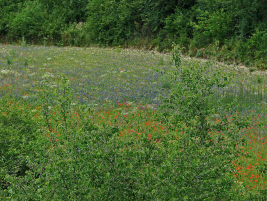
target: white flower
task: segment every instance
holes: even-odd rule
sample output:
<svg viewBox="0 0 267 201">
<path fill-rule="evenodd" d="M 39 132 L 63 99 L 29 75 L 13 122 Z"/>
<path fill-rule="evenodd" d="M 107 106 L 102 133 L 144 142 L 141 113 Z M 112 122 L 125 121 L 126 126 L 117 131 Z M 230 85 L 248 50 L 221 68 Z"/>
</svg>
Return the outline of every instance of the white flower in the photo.
<svg viewBox="0 0 267 201">
<path fill-rule="evenodd" d="M 52 73 L 46 72 L 42 77 L 42 78 L 55 77 Z"/>
<path fill-rule="evenodd" d="M 10 70 L 1 70 L 0 73 L 3 74 L 9 74 L 16 73 L 14 71 Z"/>
</svg>

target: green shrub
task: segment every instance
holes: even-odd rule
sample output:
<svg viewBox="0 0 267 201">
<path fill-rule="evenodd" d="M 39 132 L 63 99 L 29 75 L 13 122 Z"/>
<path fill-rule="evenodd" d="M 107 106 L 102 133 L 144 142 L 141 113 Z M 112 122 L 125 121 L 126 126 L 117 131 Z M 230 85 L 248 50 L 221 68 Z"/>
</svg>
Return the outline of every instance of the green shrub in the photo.
<svg viewBox="0 0 267 201">
<path fill-rule="evenodd" d="M 62 40 L 65 45 L 83 46 L 89 46 L 91 42 L 89 39 L 87 32 L 88 30 L 85 23 L 79 22 L 81 23 L 74 23 L 68 27 L 65 31 L 62 32 L 61 36 Z"/>
<path fill-rule="evenodd" d="M 86 11 L 86 7 L 88 3 L 88 0 L 42 0 L 38 0 L 38 2 L 48 14 L 48 15 L 52 14 L 55 18 L 51 21 L 49 22 L 54 22 L 58 18 L 62 19 L 62 22 L 67 26 L 73 23 L 85 22 L 86 20 L 87 15 Z"/>
<path fill-rule="evenodd" d="M 0 191 L 8 189 L 10 185 L 5 176 L 9 175 L 16 177 L 21 177 L 25 176 L 26 172 L 29 168 L 27 162 L 27 157 L 32 154 L 31 143 L 37 142 L 37 138 L 39 125 L 31 117 L 31 112 L 28 107 L 21 103 L 19 110 L 18 108 L 19 104 L 12 99 L 4 97 L 0 101 L 0 153 L 1 159 L 0 170 L 1 168 L 0 177 Z"/>
<path fill-rule="evenodd" d="M 1 6 L 0 15 L 0 35 L 3 36 L 8 34 L 9 26 L 10 21 L 12 21 L 16 13 L 21 11 L 20 10 L 22 9 L 23 5 L 26 0 L 4 0 L 0 1 L 0 8 Z"/>
<path fill-rule="evenodd" d="M 190 127 L 191 121 L 195 122 L 196 120 L 199 135 L 204 139 L 209 129 L 209 126 L 206 119 L 213 112 L 211 103 L 209 100 L 215 92 L 213 89 L 215 86 L 221 88 L 226 86 L 230 82 L 232 75 L 221 74 L 220 72 L 213 73 L 212 75 L 206 74 L 204 73 L 208 71 L 209 65 L 201 65 L 198 63 L 194 63 L 194 65 L 181 65 L 180 51 L 178 46 L 174 46 L 173 53 L 173 59 L 175 63 L 176 71 L 172 71 L 170 75 L 172 77 L 172 82 L 176 83 L 172 88 L 169 98 L 165 102 L 162 107 L 162 111 L 165 111 L 164 115 L 167 121 L 173 125 L 179 125 L 183 122 Z"/>
<path fill-rule="evenodd" d="M 252 35 L 246 42 L 239 42 L 237 46 L 237 55 L 241 60 L 241 61 L 245 63 L 247 61 L 248 64 L 246 65 L 249 65 L 249 63 L 253 63 L 255 62 L 260 66 L 262 65 L 261 69 L 266 69 L 266 56 L 265 56 L 267 53 L 267 41 L 266 43 L 267 37 L 267 32 L 265 31 L 258 31 Z"/>
<path fill-rule="evenodd" d="M 168 16 L 165 20 L 165 24 L 166 24 L 164 28 L 167 32 L 169 37 L 174 38 L 178 38 L 182 35 L 186 36 L 187 34 L 191 34 L 189 33 L 188 33 L 190 29 L 192 30 L 190 23 L 190 19 L 188 15 L 188 13 L 184 13 L 180 10 L 179 9 L 175 9 L 175 13 L 172 14 Z"/>
<path fill-rule="evenodd" d="M 8 25 L 9 29 L 8 36 L 11 38 L 16 40 L 25 37 L 26 41 L 35 41 L 44 36 L 44 26 L 45 20 L 44 16 L 46 16 L 41 6 L 38 2 L 34 1 L 26 1 L 24 5 L 20 12 L 18 12 L 14 14 L 14 18 L 10 21 Z"/>
<path fill-rule="evenodd" d="M 224 40 L 232 36 L 232 27 L 233 25 L 231 16 L 226 13 L 223 9 L 216 11 L 212 13 L 210 13 L 207 11 L 204 12 L 200 10 L 197 10 L 197 13 L 199 13 L 199 16 L 197 17 L 198 21 L 198 23 L 194 25 L 194 34 L 195 36 L 200 35 L 203 37 L 209 38 L 212 40 L 217 40 L 221 42 L 224 42 Z"/>
<path fill-rule="evenodd" d="M 110 0 L 108 1 L 98 1 L 94 0 L 96 1 L 91 1 L 88 5 L 87 10 L 88 8 L 88 13 L 87 24 L 90 37 L 91 40 L 101 44 L 106 44 L 119 45 L 124 43 L 126 39 L 130 37 L 132 31 L 130 21 L 131 23 L 131 10 L 126 0 L 118 2 Z"/>
</svg>

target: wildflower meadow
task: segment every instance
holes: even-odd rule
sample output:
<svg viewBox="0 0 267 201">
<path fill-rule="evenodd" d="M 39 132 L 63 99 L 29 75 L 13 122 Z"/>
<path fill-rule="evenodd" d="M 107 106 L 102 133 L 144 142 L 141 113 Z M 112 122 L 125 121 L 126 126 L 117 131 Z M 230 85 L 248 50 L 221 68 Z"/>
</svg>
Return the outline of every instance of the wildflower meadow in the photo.
<svg viewBox="0 0 267 201">
<path fill-rule="evenodd" d="M 174 45 L 171 54 L 160 54 L 155 52 L 116 48 L 107 48 L 53 47 L 25 45 L 10 45 L 0 44 L 0 200 L 155 200 L 267 200 L 267 77 L 264 71 L 252 71 L 233 65 L 226 65 L 212 61 L 204 61 L 181 56 L 179 47 Z"/>
</svg>

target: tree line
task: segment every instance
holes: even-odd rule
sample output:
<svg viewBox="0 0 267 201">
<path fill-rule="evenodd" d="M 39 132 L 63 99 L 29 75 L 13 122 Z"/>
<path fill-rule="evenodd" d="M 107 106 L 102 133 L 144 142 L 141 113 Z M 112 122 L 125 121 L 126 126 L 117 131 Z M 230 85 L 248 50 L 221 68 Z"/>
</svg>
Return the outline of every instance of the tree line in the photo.
<svg viewBox="0 0 267 201">
<path fill-rule="evenodd" d="M 0 38 L 2 42 L 17 42 L 23 40 L 28 43 L 39 44 L 88 46 L 94 44 L 106 46 L 141 47 L 163 51 L 170 50 L 173 42 L 181 46 L 183 52 L 192 56 L 208 58 L 215 58 L 220 61 L 243 63 L 252 68 L 255 67 L 263 69 L 267 69 L 266 61 L 267 49 L 267 0 L 160 0 L 0 0 Z"/>
</svg>

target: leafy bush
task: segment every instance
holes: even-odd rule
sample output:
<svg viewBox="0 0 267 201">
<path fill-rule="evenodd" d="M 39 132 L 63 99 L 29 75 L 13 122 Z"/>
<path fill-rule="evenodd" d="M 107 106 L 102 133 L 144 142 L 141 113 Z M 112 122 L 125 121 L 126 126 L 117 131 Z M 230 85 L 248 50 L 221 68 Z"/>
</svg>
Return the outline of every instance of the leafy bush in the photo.
<svg viewBox="0 0 267 201">
<path fill-rule="evenodd" d="M 44 9 L 45 10 L 50 14 L 56 15 L 56 17 L 62 18 L 62 22 L 67 25 L 69 25 L 73 23 L 85 22 L 87 16 L 86 11 L 86 7 L 89 1 L 85 0 L 38 0 L 38 3 L 41 4 Z"/>
<path fill-rule="evenodd" d="M 191 66 L 185 65 L 181 66 L 181 62 L 179 48 L 178 46 L 174 46 L 173 57 L 177 70 L 171 73 L 172 79 L 175 84 L 175 87 L 172 87 L 170 97 L 166 100 L 164 105 L 162 106 L 166 112 L 166 119 L 171 120 L 170 124 L 176 125 L 185 122 L 188 126 L 192 120 L 196 121 L 198 125 L 199 133 L 203 139 L 205 139 L 205 135 L 209 129 L 206 119 L 213 111 L 211 109 L 213 108 L 211 104 L 208 100 L 215 92 L 213 87 L 225 87 L 230 81 L 231 75 L 223 75 L 219 72 L 211 74 L 205 75 L 204 72 L 208 72 L 209 65 L 197 65 Z"/>
<path fill-rule="evenodd" d="M 0 166 L 1 170 L 0 175 L 0 191 L 8 189 L 9 183 L 4 176 L 8 175 L 12 175 L 16 177 L 22 177 L 26 174 L 25 172 L 29 169 L 26 158 L 30 155 L 31 150 L 31 143 L 36 142 L 37 138 L 36 136 L 38 132 L 38 126 L 37 122 L 33 121 L 31 117 L 31 113 L 25 105 L 20 105 L 14 100 L 5 97 L 0 100 L 0 148 L 1 162 Z M 18 105 L 20 108 L 18 111 Z"/>
<path fill-rule="evenodd" d="M 24 37 L 28 41 L 34 41 L 44 36 L 44 24 L 45 20 L 44 16 L 46 16 L 43 10 L 42 9 L 41 5 L 34 1 L 26 1 L 24 5 L 20 12 L 15 13 L 14 17 L 10 23 L 8 24 L 9 30 L 8 34 L 10 38 L 17 39 Z"/>
<path fill-rule="evenodd" d="M 131 31 L 132 30 L 130 22 L 131 22 L 131 8 L 129 4 L 126 0 L 118 2 L 110 0 L 108 1 L 95 1 L 90 2 L 87 7 L 88 11 L 88 20 L 87 18 L 88 29 L 91 40 L 101 44 L 108 44 L 119 45 L 124 43 L 126 39 L 130 37 Z"/>
<path fill-rule="evenodd" d="M 86 114 L 80 109 L 79 116 L 81 117 L 75 127 L 68 126 L 73 122 L 69 122 L 71 108 L 69 102 L 69 92 L 66 84 L 61 90 L 67 93 L 57 97 L 58 105 L 54 105 L 56 110 L 60 113 L 63 121 L 57 124 L 53 124 L 46 117 L 56 120 L 53 115 L 54 111 L 48 111 L 48 103 L 45 99 L 51 94 L 44 92 L 43 112 L 43 126 L 48 127 L 41 130 L 48 134 L 42 135 L 36 135 L 36 140 L 29 139 L 27 154 L 24 158 L 25 164 L 23 175 L 6 174 L 4 178 L 7 186 L 2 192 L 2 196 L 7 196 L 13 199 L 74 200 L 108 200 L 112 199 L 119 200 L 130 200 L 143 199 L 147 200 L 164 199 L 190 199 L 201 200 L 205 198 L 224 199 L 233 197 L 235 192 L 231 190 L 234 183 L 230 171 L 229 161 L 233 155 L 224 155 L 229 149 L 227 144 L 223 141 L 216 143 L 217 139 L 211 140 L 209 149 L 201 145 L 197 138 L 192 139 L 187 135 L 182 135 L 182 131 L 172 135 L 166 136 L 164 142 L 154 141 L 148 136 L 143 136 L 138 140 L 131 138 L 120 139 L 118 129 L 110 129 L 109 125 L 104 125 L 105 129 L 96 126 L 92 126 L 92 122 L 88 122 Z M 87 121 L 86 125 L 81 127 Z M 55 128 L 58 132 L 54 132 Z"/>
<path fill-rule="evenodd" d="M 245 43 L 240 42 L 237 47 L 237 54 L 243 63 L 244 62 L 248 61 L 249 63 L 253 63 L 254 60 L 258 66 L 262 69 L 266 69 L 266 57 L 263 55 L 266 55 L 267 51 L 267 42 L 266 44 L 267 36 L 267 32 L 265 31 L 258 31 L 252 35 Z"/>
<path fill-rule="evenodd" d="M 83 46 L 89 46 L 91 42 L 87 33 L 88 33 L 88 29 L 85 23 L 79 22 L 81 23 L 74 23 L 67 28 L 61 35 L 63 43 L 66 45 Z"/>
<path fill-rule="evenodd" d="M 1 0 L 0 3 L 1 10 L 0 11 L 0 35 L 3 35 L 1 36 L 8 34 L 8 26 L 11 20 L 12 21 L 13 19 L 15 14 L 20 11 L 23 6 L 23 5 L 26 0 Z"/>
<path fill-rule="evenodd" d="M 222 8 L 221 10 L 210 13 L 207 11 L 196 10 L 199 15 L 197 18 L 198 20 L 197 24 L 194 24 L 194 33 L 195 37 L 199 37 L 210 38 L 212 42 L 212 40 L 217 40 L 221 42 L 224 42 L 224 40 L 232 36 L 232 27 L 233 25 L 231 16 L 226 13 Z"/>
<path fill-rule="evenodd" d="M 180 45 L 186 48 L 188 48 L 190 43 L 190 36 L 192 36 L 193 32 L 193 28 L 191 25 L 191 20 L 190 12 L 182 12 L 181 10 L 177 9 L 176 9 L 174 14 L 169 15 L 165 20 L 165 24 L 166 24 L 164 28 L 166 30 L 168 37 Z"/>
</svg>

